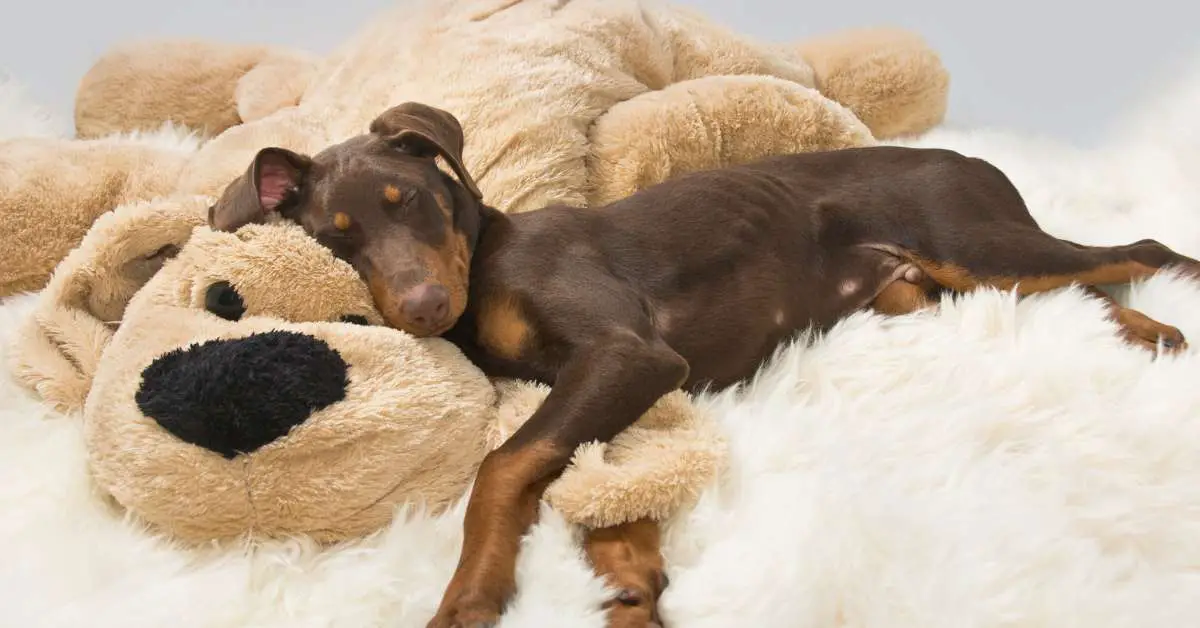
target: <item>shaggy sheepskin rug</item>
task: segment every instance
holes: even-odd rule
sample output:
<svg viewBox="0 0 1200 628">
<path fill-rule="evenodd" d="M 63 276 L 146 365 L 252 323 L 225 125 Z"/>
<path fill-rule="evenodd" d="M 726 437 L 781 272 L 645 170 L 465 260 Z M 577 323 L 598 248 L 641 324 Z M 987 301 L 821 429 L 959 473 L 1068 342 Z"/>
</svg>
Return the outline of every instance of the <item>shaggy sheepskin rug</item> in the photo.
<svg viewBox="0 0 1200 628">
<path fill-rule="evenodd" d="M 823 338 L 797 341 L 743 391 L 703 398 L 728 433 L 735 453 L 731 470 L 692 510 L 668 524 L 665 551 L 671 583 L 661 603 L 669 627 L 1101 627 L 1192 626 L 1200 624 L 1200 287 L 1162 275 L 1139 285 L 1114 289 L 1119 299 L 1183 330 L 1195 342 L 1183 356 L 1158 358 L 1119 343 L 1098 302 L 1071 288 L 1018 302 L 1009 294 L 983 291 L 946 304 L 940 312 L 890 319 L 868 314 L 854 315 Z M 89 485 L 78 417 L 54 415 L 3 376 L 0 389 L 0 626 L 234 627 L 423 626 L 434 610 L 458 556 L 462 508 L 437 517 L 402 511 L 392 527 L 367 540 L 323 551 L 299 540 L 236 551 L 186 551 L 155 538 L 108 508 Z M 947 147 L 991 160 L 1011 175 L 1047 231 L 1088 244 L 1115 244 L 1151 237 L 1200 258 L 1200 76 L 1199 71 L 1142 108 L 1098 151 L 1084 151 L 1005 133 L 941 129 L 911 143 Z M 520 591 L 502 625 L 506 627 L 602 627 L 603 586 L 589 575 L 573 530 L 547 510 L 524 544 L 518 575 Z M 0 131 L 9 134 L 55 133 L 57 126 L 9 86 L 0 86 Z M 24 296 L 0 304 L 0 339 L 5 342 L 32 302 Z M 188 141 L 170 132 L 145 141 Z"/>
</svg>

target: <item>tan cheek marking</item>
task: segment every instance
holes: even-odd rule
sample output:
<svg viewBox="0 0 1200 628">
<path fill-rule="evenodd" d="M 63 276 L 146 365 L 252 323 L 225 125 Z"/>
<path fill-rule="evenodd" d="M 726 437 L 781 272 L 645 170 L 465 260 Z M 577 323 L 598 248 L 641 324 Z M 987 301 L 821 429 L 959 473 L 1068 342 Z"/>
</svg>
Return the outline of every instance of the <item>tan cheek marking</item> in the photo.
<svg viewBox="0 0 1200 628">
<path fill-rule="evenodd" d="M 333 224 L 337 230 L 344 231 L 350 228 L 352 221 L 350 217 L 345 212 L 336 212 L 333 217 Z"/>
<path fill-rule="evenodd" d="M 449 204 L 442 194 L 434 192 L 435 201 L 443 213 L 443 214 L 448 221 L 453 222 L 453 213 Z"/>
<path fill-rule="evenodd" d="M 455 241 L 457 245 L 454 257 L 454 261 L 456 266 L 456 270 L 461 273 L 465 277 L 470 265 L 470 248 L 465 235 L 456 232 Z"/>
<path fill-rule="evenodd" d="M 369 273 L 367 277 L 368 290 L 385 321 L 389 326 L 400 329 L 405 322 L 399 307 L 398 301 L 392 298 L 387 286 L 378 273 Z"/>
<path fill-rule="evenodd" d="M 401 192 L 398 187 L 389 184 L 384 187 L 384 196 L 387 201 L 394 203 L 398 202 L 401 197 Z"/>
<path fill-rule="evenodd" d="M 530 327 L 524 318 L 515 299 L 506 296 L 490 299 L 481 306 L 478 316 L 478 340 L 488 350 L 505 359 L 516 360 L 521 356 L 526 342 L 531 333 Z"/>
<path fill-rule="evenodd" d="M 469 278 L 470 253 L 465 235 L 451 229 L 447 229 L 447 245 L 437 252 L 437 268 L 436 277 L 446 288 L 450 295 L 451 313 L 456 316 L 461 315 L 467 305 Z"/>
</svg>

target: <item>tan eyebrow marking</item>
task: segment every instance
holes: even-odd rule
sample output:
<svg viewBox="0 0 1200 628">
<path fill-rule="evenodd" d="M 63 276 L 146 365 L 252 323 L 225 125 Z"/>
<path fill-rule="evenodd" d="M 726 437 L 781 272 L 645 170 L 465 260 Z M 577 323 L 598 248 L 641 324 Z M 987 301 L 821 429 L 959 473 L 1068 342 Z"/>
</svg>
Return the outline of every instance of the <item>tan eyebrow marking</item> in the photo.
<svg viewBox="0 0 1200 628">
<path fill-rule="evenodd" d="M 384 197 L 390 202 L 395 203 L 399 201 L 401 197 L 401 192 L 398 187 L 388 184 L 384 189 Z"/>
<path fill-rule="evenodd" d="M 349 215 L 343 212 L 336 212 L 333 217 L 333 223 L 336 228 L 341 231 L 347 230 L 351 225 L 352 221 Z"/>
</svg>

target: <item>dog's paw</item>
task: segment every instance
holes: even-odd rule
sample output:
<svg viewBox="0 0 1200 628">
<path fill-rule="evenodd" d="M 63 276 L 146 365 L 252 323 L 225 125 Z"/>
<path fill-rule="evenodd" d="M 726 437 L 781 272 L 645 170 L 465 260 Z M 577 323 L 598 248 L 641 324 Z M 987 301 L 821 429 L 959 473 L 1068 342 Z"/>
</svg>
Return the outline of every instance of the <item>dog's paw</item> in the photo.
<svg viewBox="0 0 1200 628">
<path fill-rule="evenodd" d="M 1161 345 L 1163 355 L 1169 355 L 1183 352 L 1187 349 L 1188 344 L 1184 335 L 1178 328 L 1162 323 L 1150 318 L 1138 311 L 1127 308 L 1121 308 L 1116 315 L 1116 319 L 1120 327 L 1120 333 L 1123 339 L 1131 345 L 1143 348 L 1153 353 L 1157 352 Z"/>
<path fill-rule="evenodd" d="M 498 624 L 501 613 L 502 605 L 493 603 L 481 597 L 462 597 L 449 604 L 444 604 L 435 617 L 427 624 L 427 628 L 492 628 Z"/>
<path fill-rule="evenodd" d="M 628 583 L 618 591 L 615 597 L 607 602 L 604 607 L 607 611 L 607 628 L 663 628 L 658 609 L 658 601 L 669 582 L 666 576 L 660 571 L 656 571 L 651 577 L 638 584 Z"/>
<path fill-rule="evenodd" d="M 1130 345 L 1144 349 L 1156 354 L 1161 345 L 1162 355 L 1172 355 L 1181 353 L 1188 348 L 1188 344 L 1181 331 L 1172 327 L 1168 327 L 1158 334 L 1151 335 L 1132 331 L 1128 329 L 1123 329 L 1121 334 L 1124 340 Z"/>
</svg>

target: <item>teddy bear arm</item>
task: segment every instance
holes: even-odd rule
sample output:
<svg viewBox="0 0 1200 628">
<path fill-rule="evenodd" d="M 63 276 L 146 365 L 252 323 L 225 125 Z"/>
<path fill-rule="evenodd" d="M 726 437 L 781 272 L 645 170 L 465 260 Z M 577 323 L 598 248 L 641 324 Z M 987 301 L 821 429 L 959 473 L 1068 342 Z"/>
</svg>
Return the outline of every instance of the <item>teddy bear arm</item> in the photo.
<svg viewBox="0 0 1200 628">
<path fill-rule="evenodd" d="M 102 56 L 86 73 L 77 91 L 75 103 L 75 125 L 78 138 L 93 138 L 118 133 L 153 130 L 168 122 L 184 126 L 204 136 L 213 136 L 244 121 L 243 113 L 258 118 L 281 106 L 296 103 L 316 59 L 303 53 L 266 46 L 248 46 L 193 40 L 148 40 L 119 45 Z"/>
<path fill-rule="evenodd" d="M 171 194 L 190 151 L 186 143 L 175 148 L 132 140 L 79 141 L 43 138 L 21 138 L 0 144 L 0 212 L 4 225 L 0 232 L 0 297 L 43 288 L 56 264 L 78 244 L 98 217 L 121 205 Z"/>
<path fill-rule="evenodd" d="M 593 206 L 609 203 L 645 188 L 688 172 L 737 164 L 784 153 L 845 148 L 874 142 L 869 131 L 851 112 L 812 89 L 785 80 L 762 76 L 713 76 L 682 82 L 656 92 L 650 92 L 615 106 L 597 121 L 590 134 L 592 150 L 588 158 L 589 204 Z"/>
</svg>

